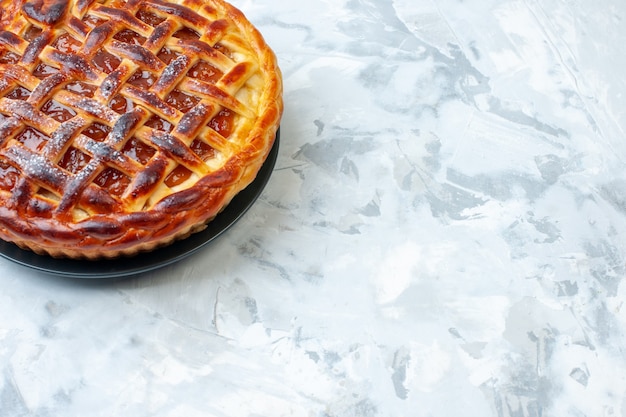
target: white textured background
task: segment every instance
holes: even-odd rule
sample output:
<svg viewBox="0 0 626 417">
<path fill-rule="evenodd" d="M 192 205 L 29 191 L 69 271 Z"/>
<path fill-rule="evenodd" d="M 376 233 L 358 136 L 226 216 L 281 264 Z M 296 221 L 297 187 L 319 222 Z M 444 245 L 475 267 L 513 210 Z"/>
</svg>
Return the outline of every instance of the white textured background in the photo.
<svg viewBox="0 0 626 417">
<path fill-rule="evenodd" d="M 625 300 L 626 244 L 626 78 L 626 3 L 618 0 L 297 0 L 233 0 L 258 27 L 277 54 L 284 74 L 286 111 L 282 122 L 280 155 L 273 176 L 259 201 L 233 229 L 198 254 L 178 264 L 128 280 L 114 282 L 58 279 L 0 260 L 0 417 L 37 416 L 419 417 L 464 416 L 471 417 L 626 416 Z"/>
</svg>

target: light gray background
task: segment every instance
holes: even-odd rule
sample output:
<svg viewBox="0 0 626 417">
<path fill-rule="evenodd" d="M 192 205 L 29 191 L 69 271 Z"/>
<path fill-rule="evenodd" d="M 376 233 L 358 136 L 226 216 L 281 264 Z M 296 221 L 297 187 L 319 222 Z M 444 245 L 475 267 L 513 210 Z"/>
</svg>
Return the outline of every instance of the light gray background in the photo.
<svg viewBox="0 0 626 417">
<path fill-rule="evenodd" d="M 274 174 L 259 201 L 233 229 L 196 255 L 174 266 L 116 283 L 58 279 L 0 260 L 0 417 L 34 416 L 425 417 L 437 416 L 496 417 L 626 416 L 626 365 L 625 356 L 626 128 L 626 2 L 605 0 L 238 0 L 233 2 L 257 25 L 277 54 L 284 74 L 285 104 L 280 152 Z"/>
</svg>

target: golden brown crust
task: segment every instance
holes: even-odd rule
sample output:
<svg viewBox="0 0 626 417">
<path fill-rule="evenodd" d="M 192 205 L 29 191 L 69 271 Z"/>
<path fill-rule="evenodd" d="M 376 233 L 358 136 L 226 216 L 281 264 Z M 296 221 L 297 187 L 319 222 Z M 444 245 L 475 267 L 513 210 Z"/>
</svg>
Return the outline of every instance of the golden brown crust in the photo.
<svg viewBox="0 0 626 417">
<path fill-rule="evenodd" d="M 203 228 L 236 194 L 252 182 L 271 149 L 282 113 L 282 82 L 276 58 L 254 26 L 237 9 L 221 0 L 31 0 L 27 1 L 0 1 L 0 228 L 0 238 L 37 252 L 59 257 L 94 259 L 134 254 L 171 243 Z"/>
</svg>

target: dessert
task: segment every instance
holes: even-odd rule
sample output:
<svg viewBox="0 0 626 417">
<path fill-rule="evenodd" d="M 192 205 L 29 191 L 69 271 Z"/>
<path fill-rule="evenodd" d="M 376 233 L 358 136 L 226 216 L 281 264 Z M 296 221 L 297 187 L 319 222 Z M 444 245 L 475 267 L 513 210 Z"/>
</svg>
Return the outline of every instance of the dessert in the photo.
<svg viewBox="0 0 626 417">
<path fill-rule="evenodd" d="M 130 256 L 164 246 L 199 231 L 227 205 L 236 194 L 252 182 L 274 143 L 282 112 L 282 81 L 276 58 L 256 28 L 233 6 L 221 0 L 56 0 L 4 1 L 0 5 L 0 238 L 37 253 L 58 257 L 96 259 Z"/>
</svg>

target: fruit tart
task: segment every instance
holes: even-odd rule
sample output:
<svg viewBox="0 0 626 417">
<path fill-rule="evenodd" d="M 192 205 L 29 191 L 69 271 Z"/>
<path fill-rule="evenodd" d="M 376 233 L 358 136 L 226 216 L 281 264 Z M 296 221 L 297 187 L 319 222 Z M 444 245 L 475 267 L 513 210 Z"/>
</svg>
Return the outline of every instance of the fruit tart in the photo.
<svg viewBox="0 0 626 417">
<path fill-rule="evenodd" d="M 257 30 L 237 8 L 221 0 L 0 0 L 0 238 L 40 254 L 64 258 L 98 259 L 130 256 L 166 245 L 200 231 L 241 191 L 253 181 L 273 145 L 283 110 L 281 76 L 275 55 Z"/>
</svg>

